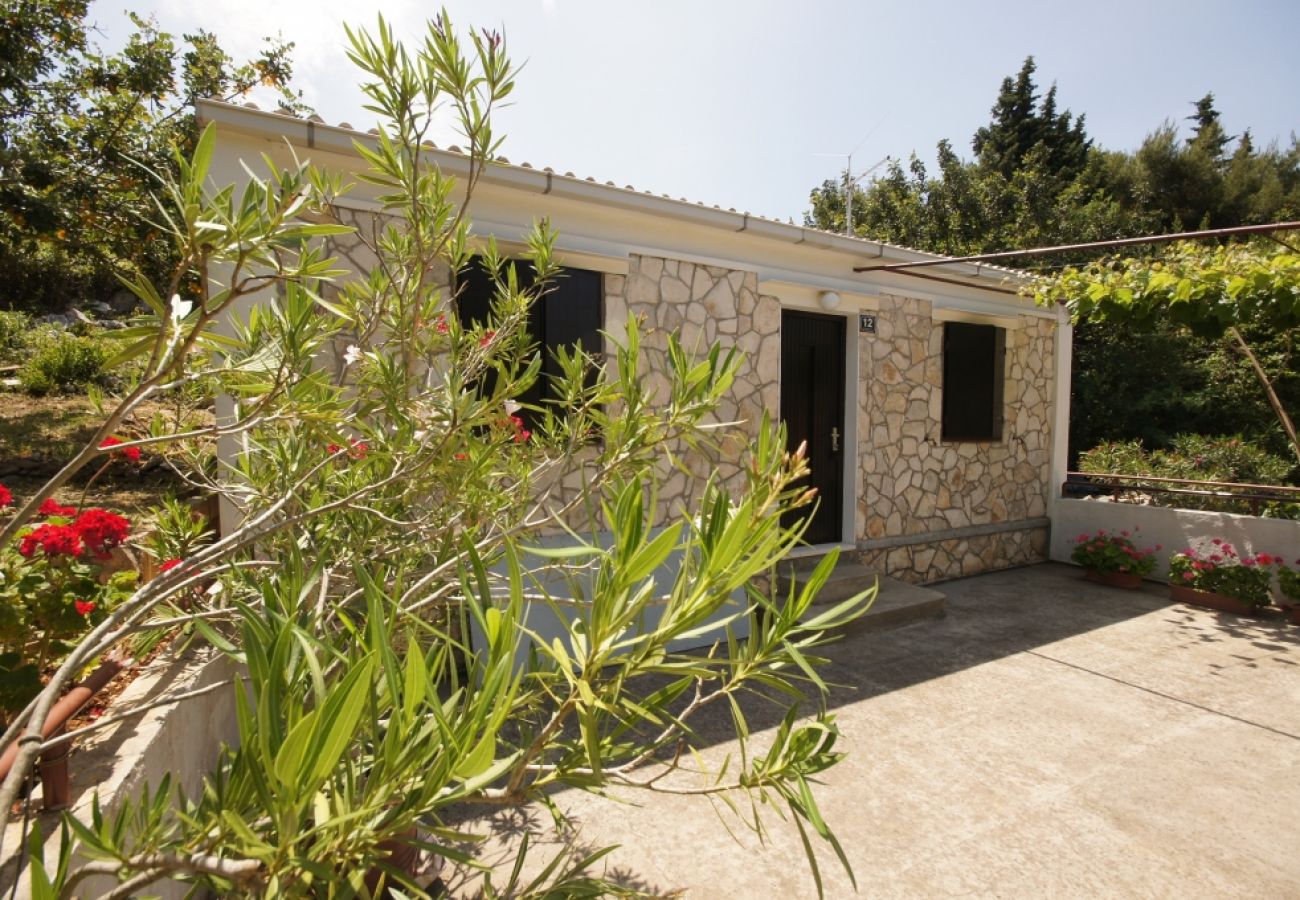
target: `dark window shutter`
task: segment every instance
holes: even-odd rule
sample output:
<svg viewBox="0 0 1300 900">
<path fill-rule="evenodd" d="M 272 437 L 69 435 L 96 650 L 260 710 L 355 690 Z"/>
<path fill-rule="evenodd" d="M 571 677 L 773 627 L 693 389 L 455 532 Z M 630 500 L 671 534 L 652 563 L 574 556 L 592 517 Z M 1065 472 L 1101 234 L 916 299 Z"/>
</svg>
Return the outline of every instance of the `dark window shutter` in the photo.
<svg viewBox="0 0 1300 900">
<path fill-rule="evenodd" d="M 551 379 L 561 373 L 554 356 L 555 348 L 578 346 L 589 354 L 598 355 L 604 350 L 601 337 L 603 300 L 603 277 L 600 272 L 566 268 L 559 271 L 530 309 L 528 331 L 541 354 L 542 365 L 538 380 L 518 400 L 525 405 L 539 405 L 556 400 Z M 488 322 L 494 295 L 494 285 L 480 258 L 476 256 L 457 279 L 456 313 L 460 321 L 467 326 Z M 516 266 L 521 287 L 531 286 L 534 280 L 532 264 L 513 260 L 510 265 Z M 536 425 L 537 413 L 525 408 L 520 414 L 530 428 Z M 593 368 L 589 375 L 589 383 L 593 383 L 598 375 Z"/>
<path fill-rule="evenodd" d="M 942 439 L 946 441 L 997 441 L 1001 439 L 1003 427 L 1005 330 L 989 325 L 949 322 L 944 325 L 944 347 Z"/>
</svg>

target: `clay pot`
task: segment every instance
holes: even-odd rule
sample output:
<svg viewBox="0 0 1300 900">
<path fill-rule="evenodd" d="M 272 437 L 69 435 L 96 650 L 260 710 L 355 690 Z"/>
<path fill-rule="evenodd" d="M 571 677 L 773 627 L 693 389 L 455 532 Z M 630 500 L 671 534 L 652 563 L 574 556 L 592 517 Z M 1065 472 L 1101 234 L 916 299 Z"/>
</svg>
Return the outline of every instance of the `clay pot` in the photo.
<svg viewBox="0 0 1300 900">
<path fill-rule="evenodd" d="M 1113 587 L 1132 590 L 1140 587 L 1143 579 L 1134 573 L 1120 572 L 1109 572 L 1105 573 L 1087 569 L 1084 576 L 1087 580 Z"/>
<path fill-rule="evenodd" d="M 1219 594 L 1171 584 L 1169 586 L 1171 598 L 1176 601 L 1211 609 L 1242 615 L 1253 615 L 1256 611 L 1256 607 L 1239 599 Z"/>
</svg>

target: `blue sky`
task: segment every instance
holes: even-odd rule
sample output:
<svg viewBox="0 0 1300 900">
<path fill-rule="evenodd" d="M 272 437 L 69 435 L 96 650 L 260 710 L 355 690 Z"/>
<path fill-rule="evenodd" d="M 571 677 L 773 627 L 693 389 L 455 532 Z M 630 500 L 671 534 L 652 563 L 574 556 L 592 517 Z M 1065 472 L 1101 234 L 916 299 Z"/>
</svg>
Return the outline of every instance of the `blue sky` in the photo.
<svg viewBox="0 0 1300 900">
<path fill-rule="evenodd" d="M 590 0 L 473 0 L 446 4 L 455 23 L 504 28 L 513 58 L 525 61 L 512 107 L 498 118 L 507 158 L 783 219 L 801 220 L 811 188 L 837 172 L 854 146 L 856 172 L 888 155 L 905 157 L 914 150 L 929 161 L 939 138 L 950 137 L 959 153 L 969 157 L 969 137 L 987 119 L 1002 77 L 1016 73 L 1026 55 L 1035 55 L 1041 87 L 1057 82 L 1059 105 L 1087 114 L 1088 133 L 1103 147 L 1131 149 L 1166 118 L 1180 120 L 1191 112 L 1191 101 L 1212 90 L 1230 134 L 1250 126 L 1258 143 L 1287 142 L 1300 127 L 1300 3 L 1144 0 L 1077 2 L 886 2 L 665 0 L 649 3 Z M 263 35 L 280 33 L 296 43 L 296 84 L 327 121 L 371 127 L 343 49 L 342 22 L 369 24 L 378 8 L 401 30 L 416 35 L 437 6 L 405 0 L 376 4 L 360 0 L 157 0 L 128 5 L 176 33 L 205 27 L 237 56 L 254 53 Z M 131 0 L 95 0 L 90 17 L 102 27 L 104 47 L 116 46 L 128 30 L 122 10 Z"/>
</svg>

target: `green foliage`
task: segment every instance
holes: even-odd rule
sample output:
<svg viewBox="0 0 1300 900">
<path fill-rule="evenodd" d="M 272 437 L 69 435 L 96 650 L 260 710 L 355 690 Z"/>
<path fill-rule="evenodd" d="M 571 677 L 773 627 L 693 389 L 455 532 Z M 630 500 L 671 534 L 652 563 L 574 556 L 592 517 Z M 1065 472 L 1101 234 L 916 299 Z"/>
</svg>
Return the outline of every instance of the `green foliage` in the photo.
<svg viewBox="0 0 1300 900">
<path fill-rule="evenodd" d="M 1284 248 L 1269 250 L 1259 245 L 1241 244 L 1203 245 L 1183 241 L 1165 250 L 1156 260 L 1107 258 L 1079 268 L 1069 267 L 1035 286 L 1035 296 L 1043 303 L 1065 300 L 1075 318 L 1126 325 L 1147 330 L 1160 321 L 1170 321 L 1204 337 L 1219 337 L 1236 325 L 1248 323 L 1280 333 L 1300 328 L 1300 255 Z"/>
<path fill-rule="evenodd" d="M 1292 604 L 1300 604 L 1300 570 L 1292 569 L 1284 564 L 1277 569 L 1277 576 L 1279 587 L 1283 596 Z M 1300 567 L 1300 559 L 1295 559 L 1295 565 Z"/>
<path fill-rule="evenodd" d="M 165 561 L 175 559 L 183 560 L 212 538 L 212 528 L 205 516 L 195 510 L 189 502 L 169 497 L 150 515 L 151 530 L 146 541 L 147 548 L 158 561 Z"/>
<path fill-rule="evenodd" d="M 1159 545 L 1139 550 L 1128 531 L 1112 534 L 1100 529 L 1096 534 L 1080 534 L 1071 555 L 1072 561 L 1088 570 L 1103 574 L 1122 573 L 1144 577 L 1154 570 L 1156 562 L 1155 553 L 1162 549 Z"/>
<path fill-rule="evenodd" d="M 113 275 L 129 260 L 153 279 L 162 277 L 175 266 L 174 246 L 160 236 L 152 193 L 159 185 L 147 172 L 167 172 L 172 144 L 190 147 L 197 136 L 191 104 L 200 96 L 235 97 L 261 84 L 277 89 L 284 104 L 296 109 L 296 99 L 288 90 L 290 45 L 274 40 L 255 59 L 237 66 L 208 32 L 185 35 L 181 44 L 147 20 L 132 16 L 135 29 L 122 49 L 109 53 L 95 46 L 88 33 L 86 0 L 21 3 L 6 13 L 0 51 L 0 165 L 6 174 L 0 182 L 0 306 L 53 312 L 89 297 L 105 299 L 118 288 Z"/>
<path fill-rule="evenodd" d="M 1083 242 L 1202 227 L 1221 227 L 1288 220 L 1300 217 L 1300 139 L 1293 137 L 1288 147 L 1257 147 L 1248 129 L 1236 139 L 1226 133 L 1211 94 L 1196 102 L 1192 135 L 1185 140 L 1172 122 L 1156 127 L 1136 151 L 1113 151 L 1094 146 L 1084 131 L 1083 117 L 1057 112 L 1055 86 L 1040 101 L 1032 56 L 1017 75 L 1004 80 L 989 122 L 974 135 L 975 160 L 961 160 L 946 139 L 937 146 L 938 172 L 930 173 L 914 153 L 907 165 L 895 161 L 880 178 L 854 193 L 854 232 L 860 236 L 953 255 Z M 1078 317 L 1071 424 L 1072 455 L 1103 440 L 1140 438 L 1153 446 L 1164 445 L 1174 433 L 1193 430 L 1208 434 L 1239 431 L 1281 453 L 1290 440 L 1268 401 L 1247 383 L 1255 377 L 1248 362 L 1203 339 L 1179 334 L 1162 312 L 1152 309 L 1137 330 L 1133 316 L 1117 327 L 1083 315 Z M 1300 400 L 1300 369 L 1291 351 L 1295 333 L 1250 317 L 1232 319 L 1258 354 L 1285 408 L 1294 409 Z M 1191 291 L 1178 315 L 1192 320 L 1199 334 L 1221 333 L 1231 311 L 1222 298 L 1240 290 L 1259 295 L 1259 283 L 1280 274 L 1257 268 L 1213 275 Z M 827 181 L 811 192 L 808 225 L 844 232 L 844 181 Z M 1090 257 L 1077 255 L 1026 262 L 1027 268 L 1052 271 L 1062 264 L 1085 265 Z M 1273 306 L 1288 303 L 1283 284 Z M 1226 257 L 1210 269 L 1233 268 Z M 1188 292 L 1178 283 L 1161 289 Z M 1207 313 L 1192 311 L 1205 299 Z"/>
<path fill-rule="evenodd" d="M 35 351 L 19 370 L 18 376 L 24 389 L 35 396 L 55 392 L 78 392 L 103 383 L 111 352 L 101 338 L 58 332 L 39 341 Z"/>
<path fill-rule="evenodd" d="M 803 525 L 781 525 L 809 499 L 797 485 L 807 467 L 768 418 L 741 435 L 715 424 L 741 358 L 715 345 L 695 358 L 668 335 L 665 393 L 648 394 L 638 322 L 607 338 L 610 354 L 562 353 L 553 393 L 565 400 L 526 435 L 511 423 L 512 406 L 540 374 L 526 312 L 555 270 L 555 233 L 542 221 L 524 242 L 539 282 L 523 288 L 491 241 L 483 255 L 498 284 L 489 323 L 465 329 L 454 314 L 452 285 L 435 273 L 460 271 L 470 255 L 463 194 L 420 150 L 436 108 L 455 110 L 479 171 L 498 143 L 487 117 L 513 90 L 514 71 L 495 32 L 456 33 L 443 14 L 408 51 L 381 19 L 375 33 L 351 32 L 350 55 L 366 74 L 365 92 L 385 123 L 375 144 L 357 147 L 384 209 L 356 234 L 335 221 L 339 182 L 305 165 L 212 192 L 206 182 L 215 136 L 209 128 L 188 156 L 178 155 L 166 193 L 169 237 L 196 271 L 235 273 L 228 284 L 199 279 L 182 300 L 141 276 L 124 280 L 148 311 L 119 333 L 119 357 L 139 365 L 108 428 L 137 401 L 201 378 L 232 399 L 221 428 L 240 449 L 209 484 L 242 514 L 222 539 L 199 546 L 116 608 L 103 638 L 77 647 L 65 667 L 85 662 L 182 595 L 192 628 L 248 668 L 236 693 L 241 741 L 219 761 L 199 796 L 168 803 L 166 784 L 72 829 L 85 857 L 110 863 L 126 889 L 178 876 L 220 896 L 347 897 L 419 889 L 389 862 L 393 845 L 419 846 L 475 869 L 478 837 L 456 829 L 470 804 L 547 806 L 561 823 L 555 789 L 664 792 L 720 800 L 762 837 L 770 810 L 795 823 L 820 888 L 813 836 L 847 862 L 814 797 L 815 778 L 841 758 L 817 649 L 866 608 L 873 591 L 824 608 L 812 603 L 837 560 L 827 556 L 805 587 L 775 593 L 775 565 L 799 542 Z M 540 896 L 592 896 L 612 887 L 582 871 L 586 859 L 556 858 L 528 885 L 516 867 L 501 890 Z M 711 708 L 730 715 L 740 753 L 712 767 L 696 754 L 716 729 L 697 729 L 698 715 Z M 344 282 L 321 244 L 347 237 L 368 241 L 378 263 Z M 782 721 L 753 752 L 749 701 L 778 704 Z M 669 509 L 658 500 L 664 484 L 705 464 L 688 503 Z M 174 436 L 159 422 L 150 429 L 183 460 L 210 434 Z M 54 890 L 71 894 L 85 869 L 38 870 Z M 708 635 L 715 644 L 704 653 L 669 650 Z M 544 640 L 538 615 L 554 613 L 557 635 Z M 193 583 L 211 578 L 219 585 L 194 597 Z M 725 483 L 718 461 L 741 462 Z"/>
<path fill-rule="evenodd" d="M 1086 473 L 1123 475 L 1248 484 L 1285 485 L 1293 480 L 1293 466 L 1288 460 L 1268 453 L 1240 437 L 1212 438 L 1194 434 L 1176 436 L 1168 449 L 1146 450 L 1140 441 L 1105 442 L 1080 455 L 1079 470 Z M 1155 505 L 1234 512 L 1242 512 L 1241 502 L 1233 499 L 1185 495 L 1168 496 L 1154 494 L 1148 499 Z M 1280 504 L 1269 513 L 1275 515 L 1289 515 L 1286 504 Z M 1141 495 L 1143 489 L 1135 486 L 1133 490 Z"/>
<path fill-rule="evenodd" d="M 1065 302 L 1076 320 L 1102 322 L 1147 331 L 1171 324 L 1207 339 L 1227 337 L 1247 360 L 1298 460 L 1300 445 L 1288 403 L 1299 376 L 1292 353 L 1295 335 L 1300 332 L 1300 255 L 1289 249 L 1274 250 L 1255 244 L 1225 244 L 1207 247 L 1185 242 L 1173 246 L 1153 260 L 1105 259 L 1080 268 L 1068 267 L 1052 277 L 1038 279 L 1030 289 L 1039 303 Z M 1254 351 L 1247 336 L 1264 335 L 1265 353 Z"/>
<path fill-rule="evenodd" d="M 1039 150 L 1045 154 L 1041 161 L 1047 170 L 1067 178 L 1078 174 L 1086 165 L 1091 142 L 1086 135 L 1083 115 L 1071 120 L 1071 112 L 1056 113 L 1056 85 L 1051 87 L 1040 103 L 1033 77 L 1037 67 L 1031 55 L 1025 61 L 1014 81 L 1009 77 L 1004 80 L 997 100 L 991 111 L 992 117 L 990 124 L 977 130 L 971 144 L 982 166 L 1011 179 L 1023 168 L 1029 155 Z"/>
<path fill-rule="evenodd" d="M 1168 448 L 1177 433 L 1237 434 L 1275 455 L 1288 454 L 1288 442 L 1247 358 L 1225 341 L 1198 337 L 1166 322 L 1159 322 L 1146 332 L 1111 323 L 1081 322 L 1074 331 L 1074 375 L 1070 415 L 1070 445 L 1076 453 L 1109 441 L 1139 440 L 1148 448 Z M 1271 379 L 1285 409 L 1300 409 L 1300 368 L 1296 364 L 1294 334 L 1247 326 L 1241 330 Z"/>
<path fill-rule="evenodd" d="M 20 361 L 26 354 L 32 325 L 31 317 L 22 312 L 0 310 L 0 364 L 10 364 Z"/>
<path fill-rule="evenodd" d="M 0 711 L 11 714 L 23 708 L 40 690 L 40 675 L 48 664 L 60 660 L 74 642 L 97 624 L 134 591 L 135 571 L 117 571 L 112 564 L 111 550 L 123 542 L 130 523 L 99 508 L 81 512 L 66 506 L 44 515 L 42 522 L 19 533 L 19 547 L 0 547 L 0 664 L 5 688 L 0 694 Z M 102 527 L 104 518 L 120 530 L 108 535 Z"/>
</svg>

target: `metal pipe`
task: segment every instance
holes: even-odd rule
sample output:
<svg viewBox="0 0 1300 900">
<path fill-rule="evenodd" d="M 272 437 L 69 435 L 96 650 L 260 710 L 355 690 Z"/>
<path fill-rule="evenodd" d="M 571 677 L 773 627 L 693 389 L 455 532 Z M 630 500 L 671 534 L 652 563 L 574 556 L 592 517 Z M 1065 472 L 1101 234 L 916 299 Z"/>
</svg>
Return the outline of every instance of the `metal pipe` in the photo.
<svg viewBox="0 0 1300 900">
<path fill-rule="evenodd" d="M 962 281 L 955 279 L 907 270 L 897 270 L 893 274 L 903 275 L 965 287 L 972 287 L 982 291 L 1001 293 L 1015 296 L 1019 296 L 1019 291 L 999 286 L 973 284 L 967 281 Z"/>
<path fill-rule="evenodd" d="M 1141 475 L 1132 475 L 1117 473 L 1104 473 L 1069 471 L 1066 477 L 1071 481 L 1081 482 L 1085 479 L 1115 479 L 1136 480 L 1150 482 L 1188 484 L 1212 487 L 1239 488 L 1251 491 L 1273 493 L 1278 494 L 1280 499 L 1292 496 L 1300 499 L 1300 488 L 1282 485 L 1263 485 L 1259 484 L 1224 482 Z"/>
<path fill-rule="evenodd" d="M 869 266 L 854 267 L 853 272 L 894 271 L 924 267 L 988 261 L 1021 257 L 1042 256 L 1075 251 L 1099 249 L 1186 240 L 1256 234 L 1265 234 L 1276 231 L 1300 230 L 1300 222 L 1294 221 L 1260 225 L 1245 226 L 1100 241 L 1021 250 L 1005 251 L 957 257 Z"/>
</svg>

